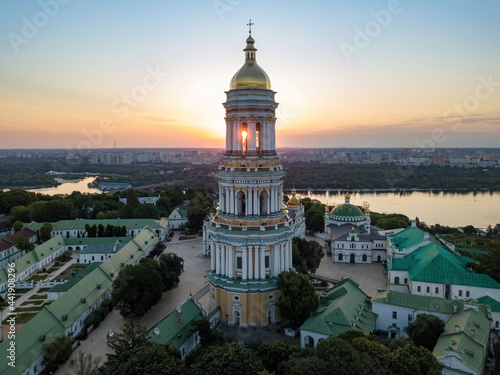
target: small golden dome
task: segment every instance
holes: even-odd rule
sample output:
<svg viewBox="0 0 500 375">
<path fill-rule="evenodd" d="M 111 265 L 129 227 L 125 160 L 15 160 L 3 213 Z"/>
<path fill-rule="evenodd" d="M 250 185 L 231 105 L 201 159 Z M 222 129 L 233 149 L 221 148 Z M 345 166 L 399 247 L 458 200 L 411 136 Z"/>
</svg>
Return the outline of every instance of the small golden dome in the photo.
<svg viewBox="0 0 500 375">
<path fill-rule="evenodd" d="M 298 199 L 297 197 L 296 199 L 296 190 L 293 186 L 292 193 L 291 191 L 292 197 L 288 200 L 287 204 L 289 208 L 298 208 L 300 207 L 300 203 Z"/>
<path fill-rule="evenodd" d="M 247 45 L 245 49 L 245 63 L 232 78 L 230 84 L 230 89 L 260 89 L 271 90 L 271 85 L 269 77 L 261 67 L 256 63 L 256 52 L 257 50 L 254 46 L 254 39 L 250 36 L 246 39 Z"/>
</svg>

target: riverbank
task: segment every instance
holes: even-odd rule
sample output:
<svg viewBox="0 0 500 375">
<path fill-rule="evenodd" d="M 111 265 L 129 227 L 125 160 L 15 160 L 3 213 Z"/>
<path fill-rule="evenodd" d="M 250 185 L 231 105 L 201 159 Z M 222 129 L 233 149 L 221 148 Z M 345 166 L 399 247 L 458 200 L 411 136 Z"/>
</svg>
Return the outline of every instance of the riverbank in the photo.
<svg viewBox="0 0 500 375">
<path fill-rule="evenodd" d="M 442 193 L 463 194 L 476 193 L 491 193 L 500 192 L 500 189 L 479 188 L 473 189 L 452 189 L 430 188 L 380 188 L 378 189 L 349 189 L 349 192 L 362 194 L 365 193 L 409 193 L 416 192 L 433 193 L 437 194 Z M 316 193 L 322 193 L 345 194 L 347 188 L 339 188 L 329 189 L 331 188 L 321 189 L 312 188 L 306 189 L 302 189 L 296 188 L 297 193 L 309 193 L 307 192 Z M 285 187 L 285 191 L 292 190 Z"/>
</svg>

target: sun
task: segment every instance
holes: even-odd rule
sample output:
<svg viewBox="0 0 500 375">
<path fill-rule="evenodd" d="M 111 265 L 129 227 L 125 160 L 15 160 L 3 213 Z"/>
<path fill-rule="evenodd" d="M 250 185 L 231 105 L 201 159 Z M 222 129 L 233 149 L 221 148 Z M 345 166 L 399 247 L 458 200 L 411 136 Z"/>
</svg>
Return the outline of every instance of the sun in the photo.
<svg viewBox="0 0 500 375">
<path fill-rule="evenodd" d="M 248 134 L 247 131 L 243 130 L 241 134 L 242 134 L 242 139 L 245 140 L 246 140 Z"/>
</svg>

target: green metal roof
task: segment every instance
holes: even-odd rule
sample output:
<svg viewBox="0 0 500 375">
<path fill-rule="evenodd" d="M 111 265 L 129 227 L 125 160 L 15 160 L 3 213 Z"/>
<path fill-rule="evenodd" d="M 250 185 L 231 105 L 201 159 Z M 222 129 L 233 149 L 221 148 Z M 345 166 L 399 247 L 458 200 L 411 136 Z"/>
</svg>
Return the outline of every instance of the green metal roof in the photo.
<svg viewBox="0 0 500 375">
<path fill-rule="evenodd" d="M 377 315 L 371 311 L 371 303 L 370 299 L 359 287 L 359 285 L 349 278 L 345 278 L 338 283 L 334 288 L 320 296 L 320 305 L 316 312 L 304 322 L 300 328 L 301 330 L 315 332 L 329 336 L 337 336 L 342 333 L 354 329 L 362 331 L 365 334 L 369 334 L 374 326 Z"/>
<path fill-rule="evenodd" d="M 390 236 L 391 242 L 394 248 L 401 251 L 405 248 L 409 248 L 414 246 L 424 241 L 424 231 L 417 227 L 409 227 L 396 234 Z"/>
<path fill-rule="evenodd" d="M 345 204 L 340 204 L 336 206 L 335 207 L 330 213 L 330 215 L 333 219 L 336 216 L 349 217 L 347 218 L 354 219 L 365 220 L 366 216 L 360 208 L 355 205 L 351 204 L 347 204 L 343 203 Z"/>
<path fill-rule="evenodd" d="M 72 326 L 82 314 L 92 306 L 109 288 L 123 266 L 134 263 L 142 253 L 159 239 L 152 230 L 144 230 L 121 250 L 105 262 L 100 265 L 72 287 L 63 295 L 49 305 L 44 307 L 36 316 L 16 331 L 16 366 L 14 370 L 4 361 L 0 361 L 0 375 L 22 374 L 25 369 L 43 354 L 42 343 L 38 341 L 39 336 L 46 336 L 45 342 L 50 342 L 53 338 Z M 1 353 L 7 352 L 9 340 L 4 340 L 0 345 Z M 63 239 L 59 236 L 53 239 Z"/>
<path fill-rule="evenodd" d="M 116 252 L 122 249 L 125 245 L 125 243 L 117 242 L 119 243 L 113 242 L 115 243 L 96 243 L 88 245 L 86 248 L 80 251 L 80 254 L 111 254 Z M 115 250 L 115 246 L 116 244 L 116 248 Z"/>
<path fill-rule="evenodd" d="M 131 241 L 134 237 L 94 237 L 90 238 L 87 237 L 83 238 L 64 238 L 65 245 L 70 246 L 87 246 L 92 244 L 96 244 L 114 243 L 118 241 L 122 243 L 127 243 Z"/>
<path fill-rule="evenodd" d="M 418 281 L 444 284 L 474 286 L 489 288 L 500 288 L 500 284 L 493 279 L 489 275 L 470 272 L 465 265 L 473 260 L 465 256 L 458 256 L 439 246 L 431 243 L 414 251 L 403 258 L 394 258 L 389 268 L 392 271 L 408 271 L 411 281 Z"/>
<path fill-rule="evenodd" d="M 39 262 L 45 259 L 60 249 L 64 246 L 64 241 L 61 236 L 57 236 L 52 238 L 44 243 L 38 246 L 33 250 L 29 252 L 14 262 L 15 266 L 16 274 L 20 274 L 30 267 Z M 0 284 L 6 281 L 8 277 L 6 268 L 0 270 Z"/>
<path fill-rule="evenodd" d="M 69 276 L 64 284 L 58 284 L 47 291 L 50 292 L 66 292 L 82 279 L 88 275 L 92 272 L 102 264 L 102 262 L 93 262 L 79 271 L 73 276 Z"/>
<path fill-rule="evenodd" d="M 500 312 L 500 303 L 489 296 L 483 296 L 477 300 L 478 303 L 484 305 L 489 305 L 492 311 L 496 312 Z"/>
<path fill-rule="evenodd" d="M 141 229 L 147 226 L 153 229 L 160 229 L 165 228 L 160 225 L 160 221 L 153 219 L 104 219 L 100 220 L 77 219 L 73 220 L 61 220 L 56 222 L 52 222 L 53 230 L 85 230 L 85 226 L 86 224 L 99 226 L 101 223 L 105 228 L 107 225 L 118 226 L 124 226 L 130 229 L 134 228 Z M 34 230 L 39 230 L 44 223 L 33 222 L 24 225 Z"/>
<path fill-rule="evenodd" d="M 477 310 L 470 308 L 453 315 L 446 324 L 444 332 L 438 340 L 434 349 L 433 354 L 438 358 L 444 358 L 445 352 L 445 348 L 456 350 L 462 352 L 461 362 L 480 375 L 483 369 L 486 357 L 490 333 L 490 323 L 485 306 L 480 305 Z"/>
<path fill-rule="evenodd" d="M 420 310 L 453 314 L 456 306 L 457 312 L 462 311 L 464 306 L 464 302 L 459 300 L 452 300 L 441 298 L 418 295 L 386 290 L 378 289 L 372 297 L 372 303 L 378 303 L 394 305 Z"/>
<path fill-rule="evenodd" d="M 192 322 L 201 319 L 205 317 L 205 313 L 202 307 L 190 297 L 190 298 L 186 300 L 176 309 L 149 331 L 148 338 L 152 341 L 161 344 L 170 344 L 179 349 L 191 335 Z"/>
</svg>

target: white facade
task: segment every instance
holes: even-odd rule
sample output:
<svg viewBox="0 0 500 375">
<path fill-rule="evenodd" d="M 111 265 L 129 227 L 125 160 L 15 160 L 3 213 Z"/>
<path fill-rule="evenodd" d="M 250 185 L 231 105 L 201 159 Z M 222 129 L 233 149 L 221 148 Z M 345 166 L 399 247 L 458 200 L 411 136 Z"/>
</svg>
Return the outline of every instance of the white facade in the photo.
<svg viewBox="0 0 500 375">
<path fill-rule="evenodd" d="M 332 262 L 337 263 L 365 263 L 384 262 L 386 259 L 386 241 L 384 236 L 373 236 L 365 234 L 359 234 L 355 232 L 352 232 L 333 240 L 331 244 Z"/>
<path fill-rule="evenodd" d="M 168 224 L 169 229 L 171 230 L 178 229 L 182 225 L 186 225 L 188 220 L 184 214 L 179 211 L 182 211 L 178 208 L 175 208 L 171 213 L 168 218 L 169 219 Z"/>
</svg>

